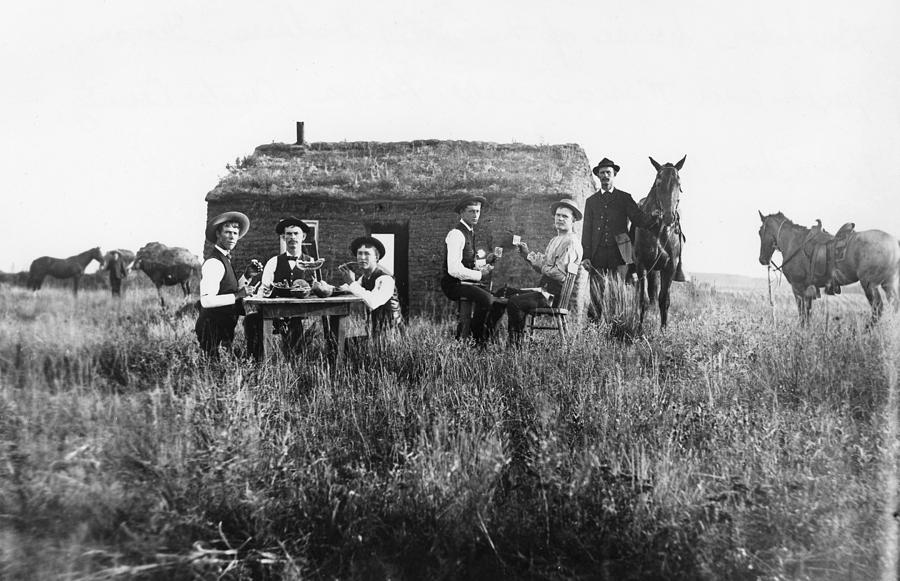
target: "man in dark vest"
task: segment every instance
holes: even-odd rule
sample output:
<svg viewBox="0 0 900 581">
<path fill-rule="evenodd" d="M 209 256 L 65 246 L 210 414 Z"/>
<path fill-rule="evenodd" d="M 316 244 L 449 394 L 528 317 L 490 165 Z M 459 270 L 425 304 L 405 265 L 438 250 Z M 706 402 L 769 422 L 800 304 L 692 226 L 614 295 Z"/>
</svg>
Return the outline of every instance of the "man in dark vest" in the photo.
<svg viewBox="0 0 900 581">
<path fill-rule="evenodd" d="M 233 340 L 238 317 L 243 314 L 242 299 L 249 294 L 248 281 L 259 272 L 258 262 L 252 260 L 240 278 L 237 277 L 231 263 L 230 255 L 237 243 L 249 230 L 249 219 L 245 214 L 238 212 L 227 212 L 210 219 L 206 229 L 206 240 L 215 244 L 201 268 L 200 297 L 201 309 L 195 326 L 195 330 L 202 350 L 212 359 L 218 359 L 220 345 L 230 346 Z"/>
<path fill-rule="evenodd" d="M 482 206 L 487 200 L 480 196 L 466 196 L 454 208 L 460 219 L 456 226 L 449 232 L 445 239 L 445 254 L 443 264 L 442 290 L 451 301 L 465 298 L 472 301 L 474 306 L 471 327 L 473 337 L 477 343 L 484 344 L 493 336 L 495 325 L 505 311 L 505 302 L 494 297 L 481 283 L 493 270 L 492 264 L 476 265 L 476 253 L 474 243 L 474 228 L 480 217 Z"/>
<path fill-rule="evenodd" d="M 295 281 L 304 280 L 311 285 L 316 279 L 315 271 L 307 267 L 314 261 L 313 257 L 302 253 L 302 243 L 311 233 L 310 228 L 300 219 L 292 216 L 280 220 L 274 229 L 284 242 L 285 251 L 269 259 L 263 269 L 259 287 L 258 297 L 291 297 L 289 289 Z M 283 336 L 285 346 L 288 351 L 295 352 L 302 347 L 304 327 L 301 316 L 287 319 L 275 319 L 274 325 L 277 332 Z M 259 360 L 262 353 L 262 345 L 258 342 L 262 337 L 262 319 L 258 313 L 245 317 L 244 326 L 248 344 L 248 351 Z"/>
<path fill-rule="evenodd" d="M 378 262 L 385 256 L 385 248 L 382 242 L 372 236 L 363 236 L 352 241 L 350 245 L 350 253 L 356 257 L 357 264 L 363 273 L 358 280 L 355 274 L 347 265 L 342 265 L 339 269 L 342 274 L 345 284 L 342 288 L 363 299 L 369 312 L 369 324 L 372 331 L 372 336 L 376 338 L 389 331 L 402 329 L 403 321 L 395 280 L 392 274 Z"/>
</svg>

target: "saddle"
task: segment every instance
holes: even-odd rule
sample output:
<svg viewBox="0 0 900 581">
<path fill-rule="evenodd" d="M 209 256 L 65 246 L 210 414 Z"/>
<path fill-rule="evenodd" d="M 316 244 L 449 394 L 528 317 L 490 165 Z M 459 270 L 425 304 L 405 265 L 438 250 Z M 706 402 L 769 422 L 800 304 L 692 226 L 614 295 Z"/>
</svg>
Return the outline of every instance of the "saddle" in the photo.
<svg viewBox="0 0 900 581">
<path fill-rule="evenodd" d="M 846 256 L 847 247 L 854 233 L 855 223 L 845 223 L 838 231 L 836 235 L 832 236 L 822 228 L 821 221 L 817 219 L 817 225 L 811 228 L 803 244 L 804 252 L 809 260 L 807 286 L 817 286 L 816 281 L 826 280 L 824 287 L 826 294 L 832 295 L 841 294 L 841 288 L 836 276 L 840 266 Z"/>
</svg>

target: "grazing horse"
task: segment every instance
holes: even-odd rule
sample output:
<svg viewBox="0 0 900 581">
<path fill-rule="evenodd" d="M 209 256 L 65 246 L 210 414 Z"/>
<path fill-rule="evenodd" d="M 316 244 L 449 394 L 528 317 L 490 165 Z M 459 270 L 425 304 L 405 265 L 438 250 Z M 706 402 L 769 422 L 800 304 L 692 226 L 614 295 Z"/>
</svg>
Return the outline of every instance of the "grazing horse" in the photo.
<svg viewBox="0 0 900 581">
<path fill-rule="evenodd" d="M 818 295 L 818 288 L 831 284 L 846 285 L 859 281 L 872 308 L 872 317 L 870 324 L 876 322 L 883 309 L 883 301 L 878 288 L 883 289 L 886 298 L 896 306 L 900 284 L 900 242 L 893 236 L 880 230 L 870 230 L 855 232 L 849 235 L 843 257 L 836 260 L 833 272 L 826 268 L 816 268 L 815 255 L 817 248 L 827 243 L 833 243 L 834 237 L 822 231 L 795 224 L 781 213 L 766 215 L 759 213 L 762 224 L 759 230 L 760 242 L 759 262 L 763 265 L 769 265 L 774 251 L 778 250 L 782 253 L 783 261 L 780 269 L 792 287 L 802 325 L 809 321 L 812 302 Z"/>
<path fill-rule="evenodd" d="M 92 260 L 96 260 L 102 268 L 104 264 L 104 257 L 99 247 L 95 247 L 74 256 L 64 259 L 45 256 L 36 259 L 30 264 L 28 285 L 31 290 L 35 291 L 40 289 L 46 276 L 50 276 L 61 279 L 73 278 L 73 292 L 77 296 L 80 280 L 86 267 Z"/>
<path fill-rule="evenodd" d="M 658 297 L 661 326 L 665 327 L 667 323 L 669 302 L 670 287 L 679 262 L 681 261 L 682 237 L 678 207 L 680 199 L 681 189 L 679 172 L 686 161 L 686 156 L 675 164 L 669 163 L 661 165 L 650 156 L 650 161 L 657 172 L 654 183 L 648 195 L 640 204 L 643 211 L 656 217 L 661 223 L 658 227 L 652 230 L 637 228 L 635 234 L 634 263 L 639 282 L 639 290 L 641 294 L 641 325 L 648 306 Z"/>
</svg>

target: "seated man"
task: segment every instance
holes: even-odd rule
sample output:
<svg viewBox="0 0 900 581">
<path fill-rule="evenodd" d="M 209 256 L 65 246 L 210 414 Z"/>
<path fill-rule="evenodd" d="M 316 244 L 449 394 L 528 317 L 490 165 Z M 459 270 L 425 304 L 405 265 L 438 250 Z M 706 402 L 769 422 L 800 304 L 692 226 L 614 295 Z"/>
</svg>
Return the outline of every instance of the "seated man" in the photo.
<svg viewBox="0 0 900 581">
<path fill-rule="evenodd" d="M 369 322 L 373 337 L 377 337 L 390 330 L 402 329 L 403 321 L 395 281 L 392 274 L 378 263 L 385 253 L 385 246 L 377 239 L 370 236 L 363 236 L 352 241 L 350 245 L 351 254 L 355 256 L 362 273 L 358 281 L 353 271 L 346 265 L 342 265 L 339 269 L 346 283 L 339 288 L 363 299 L 367 307 Z"/>
<path fill-rule="evenodd" d="M 486 203 L 486 199 L 480 196 L 466 196 L 454 208 L 460 219 L 456 226 L 445 237 L 445 257 L 443 263 L 444 274 L 440 284 L 446 296 L 452 300 L 467 299 L 474 303 L 472 322 L 472 335 L 477 343 L 484 344 L 491 338 L 497 321 L 502 317 L 506 302 L 495 297 L 480 284 L 493 270 L 493 265 L 487 264 L 476 268 L 476 256 L 474 242 L 474 228 L 480 217 L 482 204 Z"/>
<path fill-rule="evenodd" d="M 306 236 L 310 234 L 310 229 L 303 221 L 295 217 L 289 217 L 278 221 L 275 230 L 285 243 L 285 252 L 269 259 L 265 264 L 256 297 L 287 297 L 292 296 L 286 289 L 275 287 L 276 283 L 283 287 L 290 287 L 296 280 L 303 280 L 311 284 L 315 279 L 315 271 L 304 267 L 313 261 L 312 257 L 302 253 L 302 244 Z M 298 317 L 287 319 L 276 319 L 274 323 L 276 331 L 283 335 L 286 348 L 294 352 L 302 346 L 303 332 L 303 319 Z M 244 323 L 249 352 L 259 359 L 263 347 L 257 341 L 262 335 L 262 319 L 257 313 L 246 317 Z"/>
<path fill-rule="evenodd" d="M 519 243 L 519 251 L 534 270 L 541 274 L 541 291 L 524 292 L 510 297 L 506 307 L 510 344 L 518 344 L 524 331 L 526 314 L 539 307 L 551 307 L 549 295 L 559 296 L 566 279 L 570 264 L 580 264 L 583 253 L 582 246 L 574 230 L 574 223 L 582 218 L 582 213 L 573 199 L 565 198 L 553 203 L 550 209 L 554 216 L 554 224 L 557 234 L 549 243 L 544 253 L 530 252 L 525 242 Z"/>
</svg>

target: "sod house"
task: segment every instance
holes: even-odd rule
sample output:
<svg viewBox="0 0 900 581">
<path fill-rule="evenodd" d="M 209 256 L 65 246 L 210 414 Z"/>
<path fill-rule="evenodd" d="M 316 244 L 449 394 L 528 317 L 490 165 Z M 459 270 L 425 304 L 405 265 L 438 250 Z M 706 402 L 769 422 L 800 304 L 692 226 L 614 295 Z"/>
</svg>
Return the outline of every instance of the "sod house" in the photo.
<svg viewBox="0 0 900 581">
<path fill-rule="evenodd" d="M 452 208 L 463 195 L 480 194 L 488 200 L 476 230 L 476 247 L 488 250 L 501 244 L 507 247 L 492 276 L 494 290 L 506 285 L 522 287 L 535 286 L 539 278 L 509 245 L 512 233 L 520 236 L 533 249 L 542 250 L 555 233 L 549 206 L 553 201 L 568 195 L 582 204 L 594 189 L 586 153 L 577 144 L 551 145 L 502 144 L 478 142 L 426 140 L 394 143 L 356 142 L 263 145 L 228 168 L 229 172 L 206 197 L 208 218 L 232 209 L 248 214 L 252 227 L 235 251 L 236 266 L 241 269 L 249 258 L 264 260 L 279 252 L 279 240 L 273 229 L 280 218 L 293 215 L 313 225 L 317 255 L 327 260 L 321 272 L 327 281 L 337 282 L 337 266 L 352 259 L 347 245 L 357 236 L 370 234 L 384 241 L 388 253 L 383 262 L 395 273 L 402 305 L 410 315 L 446 312 L 450 304 L 440 290 L 445 235 L 458 219 Z M 584 274 L 575 294 L 584 304 Z"/>
</svg>

